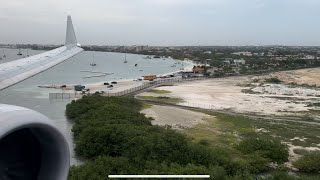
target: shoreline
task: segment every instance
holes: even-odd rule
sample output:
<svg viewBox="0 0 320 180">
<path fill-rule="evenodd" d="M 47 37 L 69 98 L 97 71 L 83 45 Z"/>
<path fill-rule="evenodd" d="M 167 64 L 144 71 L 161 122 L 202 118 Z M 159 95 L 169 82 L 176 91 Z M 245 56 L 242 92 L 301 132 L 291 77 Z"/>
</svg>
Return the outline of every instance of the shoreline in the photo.
<svg viewBox="0 0 320 180">
<path fill-rule="evenodd" d="M 103 91 L 114 92 L 120 92 L 120 91 L 140 86 L 141 85 L 146 82 L 150 82 L 147 80 L 137 81 L 138 78 L 124 78 L 126 79 L 122 79 L 114 80 L 116 79 L 105 81 L 100 81 L 98 82 L 81 84 L 81 85 L 85 86 L 86 89 L 90 89 L 91 93 Z M 41 85 L 37 86 L 40 88 L 53 89 L 59 89 L 64 90 L 70 93 L 70 92 L 74 92 L 74 86 L 80 84 L 62 84 L 60 85 Z M 189 61 L 184 62 L 187 67 L 184 68 L 184 71 L 193 69 L 194 64 L 191 60 L 187 60 Z M 165 76 L 175 74 L 180 72 L 183 70 L 176 70 L 178 71 L 173 71 L 166 73 L 161 74 L 157 74 L 157 77 Z M 116 84 L 112 84 L 115 87 L 107 89 L 107 85 L 103 84 L 108 82 L 111 86 L 111 81 L 112 82 L 114 81 L 118 83 Z M 64 88 L 60 87 L 63 85 L 67 86 Z M 176 63 L 177 62 L 181 61 L 175 59 Z M 141 78 L 143 77 L 138 77 Z"/>
</svg>

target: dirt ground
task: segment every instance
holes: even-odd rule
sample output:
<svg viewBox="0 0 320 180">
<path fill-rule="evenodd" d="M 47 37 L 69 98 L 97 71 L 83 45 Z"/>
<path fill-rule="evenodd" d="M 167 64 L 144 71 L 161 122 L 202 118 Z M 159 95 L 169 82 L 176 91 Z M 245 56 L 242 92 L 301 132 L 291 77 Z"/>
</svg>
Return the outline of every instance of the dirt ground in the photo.
<svg viewBox="0 0 320 180">
<path fill-rule="evenodd" d="M 203 113 L 197 112 L 192 111 L 174 107 L 162 106 L 157 105 L 153 105 L 153 106 L 147 109 L 145 109 L 140 112 L 145 113 L 147 117 L 151 117 L 155 119 L 152 122 L 153 125 L 157 125 L 164 126 L 168 125 L 174 129 L 179 129 L 179 130 L 187 128 L 191 128 L 200 123 L 205 123 L 204 118 L 210 118 L 211 116 Z"/>
<path fill-rule="evenodd" d="M 276 76 L 281 80 L 287 83 L 294 82 L 301 85 L 304 84 L 311 85 L 309 86 L 315 85 L 320 86 L 320 77 L 319 79 L 320 72 L 320 68 L 312 68 L 308 69 L 304 69 L 291 71 L 287 71 L 272 73 L 271 76 Z"/>
<path fill-rule="evenodd" d="M 262 76 L 244 76 L 221 78 L 197 81 L 178 83 L 173 86 L 167 86 L 155 88 L 155 89 L 169 91 L 164 94 L 148 92 L 141 93 L 137 96 L 163 96 L 183 99 L 179 104 L 194 107 L 198 107 L 206 109 L 222 110 L 226 110 L 237 113 L 258 115 L 256 117 L 266 117 L 271 119 L 276 117 L 283 116 L 280 118 L 292 118 L 298 116 L 304 121 L 310 121 L 303 119 L 307 113 L 315 113 L 314 116 L 319 117 L 320 107 L 320 77 L 320 68 L 280 72 Z M 294 169 L 291 163 L 302 156 L 294 152 L 295 150 L 320 151 L 319 137 L 318 133 L 319 118 L 313 119 L 317 126 L 310 124 L 299 125 L 294 122 L 288 122 L 282 121 L 276 122 L 258 121 L 254 121 L 255 133 L 263 133 L 280 139 L 289 146 L 289 161 L 286 165 L 290 168 Z M 188 128 L 182 132 L 186 132 L 190 135 L 201 138 L 210 137 L 214 143 L 218 136 L 222 136 L 221 132 L 215 131 L 219 125 L 219 121 L 208 123 L 207 115 L 177 108 L 153 105 L 152 108 L 143 110 L 146 115 L 155 118 L 152 124 L 165 125 L 169 125 L 176 129 Z M 266 79 L 264 78 L 276 77 L 285 83 L 280 84 L 254 83 L 254 79 Z M 244 89 L 251 90 L 252 94 L 243 92 Z M 285 85 L 294 82 L 295 86 Z M 220 125 L 225 129 L 225 124 Z M 313 86 L 317 87 L 309 87 L 305 85 Z M 313 102 L 315 106 L 310 106 Z M 236 131 L 231 129 L 230 132 Z M 225 120 L 220 122 L 222 124 Z"/>
<path fill-rule="evenodd" d="M 289 100 L 280 99 L 275 96 L 256 94 L 246 94 L 241 91 L 246 88 L 239 86 L 238 87 L 239 83 L 243 83 L 249 80 L 248 77 L 227 77 L 229 78 L 214 79 L 190 82 L 182 83 L 175 86 L 170 86 L 155 88 L 157 89 L 170 91 L 171 93 L 165 95 L 165 96 L 172 97 L 180 98 L 184 101 L 180 104 L 192 107 L 198 107 L 206 109 L 221 110 L 230 110 L 235 112 L 244 113 L 251 113 L 267 115 L 269 114 L 276 115 L 284 115 L 290 112 L 301 112 L 308 111 L 308 107 L 304 104 L 297 104 Z M 150 93 L 146 92 L 139 95 L 143 96 L 163 96 L 158 94 Z"/>
<path fill-rule="evenodd" d="M 279 116 L 288 115 L 295 115 L 298 113 L 308 112 L 311 108 L 309 104 L 320 101 L 320 89 L 311 89 L 307 87 L 297 87 L 293 88 L 282 85 L 273 85 L 266 87 L 257 87 L 255 92 L 251 94 L 242 92 L 245 89 L 250 89 L 250 87 L 244 87 L 247 83 L 252 83 L 254 79 L 260 79 L 267 78 L 271 76 L 276 76 L 287 83 L 291 82 L 295 82 L 299 84 L 304 84 L 308 83 L 311 85 L 316 84 L 320 84 L 320 78 L 317 78 L 320 73 L 320 68 L 317 69 L 308 69 L 302 70 L 281 72 L 263 76 L 244 76 L 221 78 L 197 81 L 180 83 L 173 86 L 158 87 L 157 90 L 166 90 L 172 92 L 165 95 L 147 92 L 139 94 L 139 96 L 163 96 L 179 98 L 184 101 L 178 104 L 194 107 L 198 107 L 206 109 L 221 110 L 227 110 L 239 113 L 263 115 L 275 115 Z M 293 100 L 294 99 L 299 99 L 299 101 Z"/>
</svg>

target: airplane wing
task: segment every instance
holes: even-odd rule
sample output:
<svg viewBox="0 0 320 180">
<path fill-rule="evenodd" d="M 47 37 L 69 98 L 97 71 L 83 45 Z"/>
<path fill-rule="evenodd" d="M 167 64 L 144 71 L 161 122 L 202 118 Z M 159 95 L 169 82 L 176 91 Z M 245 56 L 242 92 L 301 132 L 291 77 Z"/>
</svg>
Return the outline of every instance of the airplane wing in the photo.
<svg viewBox="0 0 320 180">
<path fill-rule="evenodd" d="M 29 57 L 9 62 L 0 64 L 0 90 L 1 90 L 17 83 L 35 75 L 44 71 L 62 62 L 83 51 L 80 44 L 77 41 L 72 22 L 70 15 L 67 19 L 67 24 L 66 41 L 64 46 L 55 49 L 44 53 Z"/>
</svg>

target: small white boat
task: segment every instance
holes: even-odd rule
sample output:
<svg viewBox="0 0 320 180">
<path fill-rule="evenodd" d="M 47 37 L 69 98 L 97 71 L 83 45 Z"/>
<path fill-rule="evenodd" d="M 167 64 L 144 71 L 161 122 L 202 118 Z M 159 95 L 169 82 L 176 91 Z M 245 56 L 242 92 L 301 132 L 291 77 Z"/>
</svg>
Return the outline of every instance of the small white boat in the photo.
<svg viewBox="0 0 320 180">
<path fill-rule="evenodd" d="M 126 54 L 125 53 L 125 58 L 123 62 L 123 63 L 127 63 L 128 62 L 126 58 Z"/>
<path fill-rule="evenodd" d="M 92 54 L 93 60 L 92 58 L 92 63 L 89 64 L 92 66 L 96 66 L 96 63 L 94 61 L 94 54 Z"/>
<path fill-rule="evenodd" d="M 22 55 L 21 50 L 20 48 L 19 51 L 17 55 L 21 56 Z"/>
</svg>

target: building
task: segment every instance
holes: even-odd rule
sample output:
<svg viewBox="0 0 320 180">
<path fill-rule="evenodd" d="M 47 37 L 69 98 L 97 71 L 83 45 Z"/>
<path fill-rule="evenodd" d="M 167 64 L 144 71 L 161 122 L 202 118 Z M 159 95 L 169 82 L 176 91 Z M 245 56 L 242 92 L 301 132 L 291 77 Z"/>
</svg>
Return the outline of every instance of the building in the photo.
<svg viewBox="0 0 320 180">
<path fill-rule="evenodd" d="M 234 64 L 238 67 L 245 64 L 245 60 L 243 59 L 236 59 L 232 61 L 234 62 Z"/>
<path fill-rule="evenodd" d="M 247 52 L 236 52 L 231 54 L 236 55 L 242 56 L 240 55 L 245 56 L 249 56 L 250 57 L 254 55 L 250 52 L 246 51 Z"/>
<path fill-rule="evenodd" d="M 194 74 L 195 73 L 204 73 L 205 69 L 203 66 L 194 66 L 192 70 Z"/>
<path fill-rule="evenodd" d="M 301 59 L 307 60 L 311 60 L 315 59 L 315 56 L 311 55 L 306 55 L 302 58 Z"/>
</svg>

